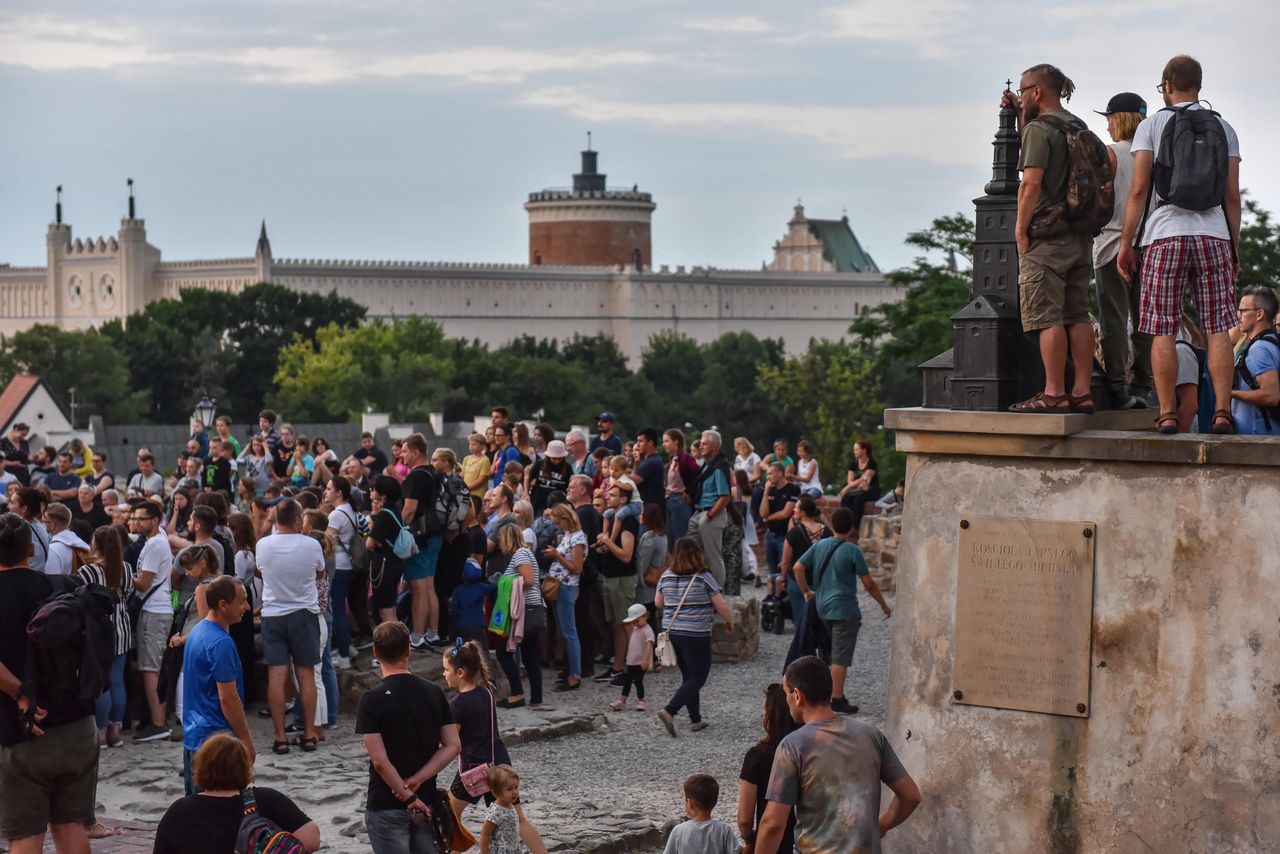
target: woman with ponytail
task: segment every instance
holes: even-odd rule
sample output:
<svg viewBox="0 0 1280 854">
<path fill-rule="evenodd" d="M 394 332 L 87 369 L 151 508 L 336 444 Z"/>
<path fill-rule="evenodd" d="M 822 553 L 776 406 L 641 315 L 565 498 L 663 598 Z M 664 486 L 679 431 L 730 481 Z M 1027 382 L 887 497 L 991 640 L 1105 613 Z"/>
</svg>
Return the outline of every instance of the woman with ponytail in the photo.
<svg viewBox="0 0 1280 854">
<path fill-rule="evenodd" d="M 476 641 L 464 642 L 459 638 L 443 655 L 444 674 L 448 685 L 458 693 L 449 703 L 454 721 L 458 726 L 461 745 L 457 771 L 449 790 L 451 803 L 455 812 L 460 815 L 467 805 L 477 803 L 481 796 L 469 794 L 462 781 L 462 773 L 476 767 L 491 764 L 510 764 L 510 758 L 496 725 L 495 698 L 484 651 Z M 493 801 L 492 794 L 484 793 L 486 806 Z"/>
</svg>

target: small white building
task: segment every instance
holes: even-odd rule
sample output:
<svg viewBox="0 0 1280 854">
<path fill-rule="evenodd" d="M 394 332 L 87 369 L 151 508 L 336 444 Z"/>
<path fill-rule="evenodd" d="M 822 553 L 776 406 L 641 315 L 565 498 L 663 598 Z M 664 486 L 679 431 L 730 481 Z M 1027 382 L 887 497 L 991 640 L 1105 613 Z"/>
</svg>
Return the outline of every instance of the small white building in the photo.
<svg viewBox="0 0 1280 854">
<path fill-rule="evenodd" d="M 30 428 L 33 451 L 38 443 L 61 447 L 80 433 L 74 430 L 69 415 L 41 378 L 30 374 L 17 374 L 0 395 L 0 435 L 7 435 L 15 423 L 26 423 Z"/>
</svg>

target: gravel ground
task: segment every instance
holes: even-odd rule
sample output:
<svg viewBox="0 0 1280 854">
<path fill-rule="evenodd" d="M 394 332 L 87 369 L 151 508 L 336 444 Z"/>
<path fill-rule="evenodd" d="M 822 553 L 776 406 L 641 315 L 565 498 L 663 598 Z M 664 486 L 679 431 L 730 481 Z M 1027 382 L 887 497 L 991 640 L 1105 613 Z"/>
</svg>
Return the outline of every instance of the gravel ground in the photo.
<svg viewBox="0 0 1280 854">
<path fill-rule="evenodd" d="M 654 714 L 679 686 L 679 672 L 675 669 L 645 676 L 650 712 L 607 712 L 607 729 L 549 742 L 536 742 L 513 748 L 512 759 L 522 776 L 522 792 L 532 821 L 558 836 L 575 826 L 585 829 L 580 816 L 596 811 L 631 818 L 632 825 L 682 817 L 681 781 L 691 773 L 712 773 L 721 784 L 721 800 L 714 817 L 734 823 L 738 772 L 747 749 L 762 736 L 760 721 L 764 686 L 779 679 L 791 635 L 762 634 L 760 651 L 745 664 L 715 664 L 702 694 L 703 715 L 711 727 L 699 733 L 689 733 L 686 713 L 677 720 L 679 736 L 672 740 Z M 865 720 L 883 728 L 890 643 L 890 621 L 883 619 L 873 601 L 864 595 L 862 605 L 867 620 L 860 634 L 846 693 Z M 576 693 L 548 695 L 562 712 L 605 710 L 619 689 L 589 684 Z"/>
</svg>

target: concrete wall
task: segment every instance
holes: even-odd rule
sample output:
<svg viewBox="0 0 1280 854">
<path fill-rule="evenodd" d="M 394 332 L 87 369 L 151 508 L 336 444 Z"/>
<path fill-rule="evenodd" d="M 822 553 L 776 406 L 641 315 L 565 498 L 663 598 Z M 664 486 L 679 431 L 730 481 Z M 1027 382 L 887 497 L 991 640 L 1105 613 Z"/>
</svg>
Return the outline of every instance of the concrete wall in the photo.
<svg viewBox="0 0 1280 854">
<path fill-rule="evenodd" d="M 1086 430 L 1070 435 L 1004 435 L 1026 416 L 944 413 L 956 423 L 913 433 L 897 420 L 899 446 L 909 452 L 907 502 L 899 553 L 887 734 L 926 798 L 915 817 L 887 838 L 886 851 L 903 852 L 1255 852 L 1280 850 L 1280 526 L 1280 443 L 1243 437 L 1173 437 Z M 958 521 L 969 513 L 999 517 L 1097 522 L 1090 715 L 1082 719 L 952 704 Z M 1003 419 L 997 428 L 974 419 Z"/>
</svg>

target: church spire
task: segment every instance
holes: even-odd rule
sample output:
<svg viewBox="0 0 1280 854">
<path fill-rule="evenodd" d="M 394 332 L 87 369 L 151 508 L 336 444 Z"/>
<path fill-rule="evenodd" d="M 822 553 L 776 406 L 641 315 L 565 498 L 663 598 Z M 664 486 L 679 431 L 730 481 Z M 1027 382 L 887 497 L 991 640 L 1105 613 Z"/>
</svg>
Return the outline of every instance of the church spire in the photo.
<svg viewBox="0 0 1280 854">
<path fill-rule="evenodd" d="M 265 219 L 263 219 L 261 224 L 259 237 L 257 243 L 256 252 L 256 256 L 261 257 L 271 257 L 271 249 L 265 224 Z"/>
</svg>

